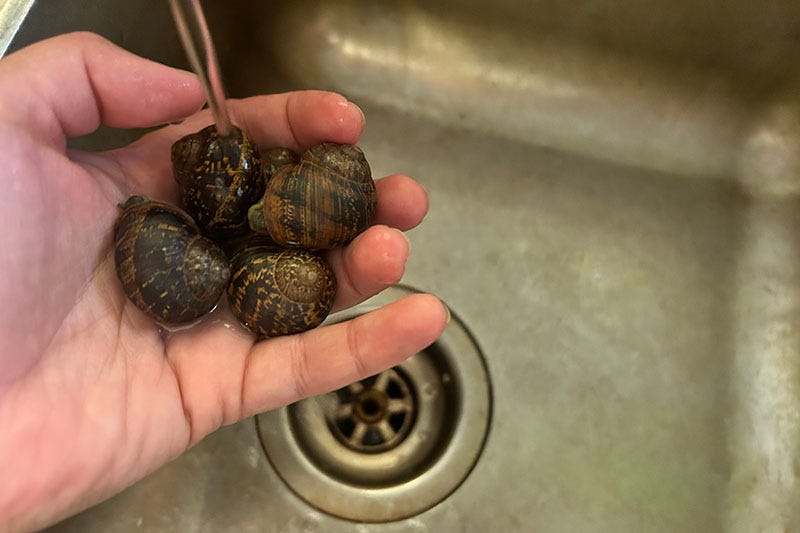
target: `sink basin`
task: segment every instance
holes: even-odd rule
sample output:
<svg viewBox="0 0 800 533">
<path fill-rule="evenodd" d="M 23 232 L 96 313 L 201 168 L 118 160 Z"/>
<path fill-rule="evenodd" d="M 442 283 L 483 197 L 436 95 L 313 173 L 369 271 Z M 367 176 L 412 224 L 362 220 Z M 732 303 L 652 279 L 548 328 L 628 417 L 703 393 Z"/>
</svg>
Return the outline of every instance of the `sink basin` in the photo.
<svg viewBox="0 0 800 533">
<path fill-rule="evenodd" d="M 431 211 L 424 225 L 410 233 L 413 252 L 403 283 L 439 295 L 459 316 L 481 348 L 492 386 L 492 421 L 484 447 L 469 475 L 445 500 L 415 516 L 392 522 L 359 525 L 359 531 L 791 531 L 800 529 L 800 132 L 800 3 L 790 0 L 765 3 L 713 0 L 558 0 L 284 2 L 281 8 L 238 0 L 206 4 L 229 92 L 234 96 L 307 88 L 338 90 L 363 107 L 368 122 L 361 144 L 377 176 L 400 171 L 418 179 L 430 193 Z M 53 527 L 53 531 L 266 531 L 352 531 L 354 523 L 319 510 L 289 488 L 265 454 L 253 419 L 220 429 L 179 458 L 112 499 Z M 11 45 L 12 50 L 47 36 L 76 29 L 94 30 L 143 56 L 186 67 L 165 1 L 107 2 L 89 8 L 73 0 L 35 2 Z M 73 142 L 76 147 L 101 148 L 124 144 L 142 132 L 105 129 Z"/>
</svg>

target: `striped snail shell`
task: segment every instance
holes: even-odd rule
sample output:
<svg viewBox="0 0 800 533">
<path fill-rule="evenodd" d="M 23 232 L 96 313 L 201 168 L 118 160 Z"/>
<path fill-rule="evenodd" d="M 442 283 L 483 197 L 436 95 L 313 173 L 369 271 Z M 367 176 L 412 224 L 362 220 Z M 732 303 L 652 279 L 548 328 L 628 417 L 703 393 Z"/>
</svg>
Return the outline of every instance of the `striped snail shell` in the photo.
<svg viewBox="0 0 800 533">
<path fill-rule="evenodd" d="M 193 322 L 215 307 L 226 287 L 230 274 L 228 261 L 221 249 L 212 241 L 200 235 L 199 229 L 187 214 L 167 204 L 149 200 L 141 196 L 133 196 L 120 206 L 123 210 L 114 227 L 114 253 L 116 270 L 126 296 L 149 317 L 161 323 L 173 325 Z"/>
<path fill-rule="evenodd" d="M 370 168 L 362 152 L 357 146 L 322 143 L 304 152 L 298 164 L 282 168 L 269 182 L 263 199 L 248 210 L 248 218 L 251 229 L 256 232 L 268 233 L 278 244 L 311 249 L 328 249 L 342 246 L 348 243 L 371 224 L 376 208 L 376 191 Z"/>
<path fill-rule="evenodd" d="M 229 259 L 233 259 L 235 255 L 241 252 L 244 248 L 256 246 L 280 247 L 268 234 L 257 233 L 250 231 L 244 234 L 218 243 L 220 247 L 226 254 Z"/>
<path fill-rule="evenodd" d="M 336 289 L 336 281 L 333 271 L 317 253 L 297 248 L 279 248 L 255 244 L 242 249 L 233 258 L 231 268 L 232 276 L 227 290 L 228 300 L 232 312 L 243 325 L 260 336 L 269 337 L 299 333 L 315 327 L 324 321 L 331 309 Z"/>
<path fill-rule="evenodd" d="M 174 176 L 180 188 L 180 205 L 196 222 L 206 236 L 216 240 L 221 240 L 244 233 L 248 230 L 247 219 L 247 209 L 263 196 L 265 183 L 262 174 L 258 149 L 241 129 L 235 127 L 228 137 L 220 137 L 215 126 L 211 125 L 196 133 L 185 136 L 173 144 L 171 152 Z"/>
<path fill-rule="evenodd" d="M 300 156 L 286 147 L 275 147 L 267 149 L 260 149 L 261 157 L 262 171 L 265 183 L 269 183 L 270 179 L 284 167 L 290 165 L 296 165 L 300 160 Z"/>
</svg>

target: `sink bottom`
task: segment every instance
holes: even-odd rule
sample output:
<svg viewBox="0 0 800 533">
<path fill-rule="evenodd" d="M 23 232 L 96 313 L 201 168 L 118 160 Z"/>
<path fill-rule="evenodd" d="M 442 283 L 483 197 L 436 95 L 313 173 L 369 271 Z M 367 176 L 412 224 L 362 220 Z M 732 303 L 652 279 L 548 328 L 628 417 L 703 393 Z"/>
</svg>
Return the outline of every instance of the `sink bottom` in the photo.
<svg viewBox="0 0 800 533">
<path fill-rule="evenodd" d="M 477 461 L 489 428 L 490 406 L 490 386 L 482 354 L 455 313 L 439 341 L 392 369 L 338 391 L 301 401 L 286 408 L 257 416 L 259 435 L 270 462 L 287 485 L 311 505 L 332 515 L 359 522 L 385 522 L 405 519 L 418 514 L 441 502 L 459 486 Z M 337 320 L 347 319 L 398 299 L 413 292 L 401 287 L 393 287 Z"/>
</svg>

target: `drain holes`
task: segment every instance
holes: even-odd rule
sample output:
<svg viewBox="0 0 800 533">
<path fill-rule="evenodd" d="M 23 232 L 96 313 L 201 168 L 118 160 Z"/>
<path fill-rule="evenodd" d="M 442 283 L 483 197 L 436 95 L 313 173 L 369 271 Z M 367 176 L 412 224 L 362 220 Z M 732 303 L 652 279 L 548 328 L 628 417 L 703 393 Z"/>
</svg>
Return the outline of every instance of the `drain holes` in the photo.
<svg viewBox="0 0 800 533">
<path fill-rule="evenodd" d="M 390 369 L 376 376 L 352 384 L 335 392 L 335 398 L 338 405 L 329 410 L 328 420 L 329 426 L 338 440 L 353 450 L 366 453 L 374 453 L 388 450 L 400 444 L 407 435 L 413 423 L 416 404 L 410 385 L 400 370 Z"/>
<path fill-rule="evenodd" d="M 360 522 L 383 522 L 402 519 L 423 512 L 448 497 L 468 475 L 478 458 L 488 429 L 491 402 L 489 381 L 480 351 L 459 319 L 454 315 L 441 338 L 431 346 L 393 368 L 330 393 L 303 400 L 285 408 L 258 415 L 255 419 L 263 447 L 276 472 L 299 497 L 318 509 L 339 517 Z M 414 292 L 401 287 L 394 287 L 352 311 L 345 320 Z"/>
</svg>

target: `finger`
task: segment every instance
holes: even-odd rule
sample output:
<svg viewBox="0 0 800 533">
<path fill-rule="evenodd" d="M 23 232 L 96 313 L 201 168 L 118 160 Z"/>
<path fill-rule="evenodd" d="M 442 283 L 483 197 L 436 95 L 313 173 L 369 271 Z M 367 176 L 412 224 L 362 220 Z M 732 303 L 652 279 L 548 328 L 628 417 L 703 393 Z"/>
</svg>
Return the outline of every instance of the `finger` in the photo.
<svg viewBox="0 0 800 533">
<path fill-rule="evenodd" d="M 352 382 L 370 376 L 395 365 L 434 342 L 442 332 L 446 324 L 448 314 L 442 303 L 431 295 L 418 294 L 408 297 L 349 321 L 310 331 L 300 335 L 283 337 L 256 344 L 249 355 L 242 384 L 241 395 L 242 407 L 241 416 L 245 417 L 296 401 L 303 398 L 333 390 Z"/>
<path fill-rule="evenodd" d="M 101 123 L 114 127 L 144 127 L 157 125 L 190 115 L 202 106 L 204 99 L 200 85 L 193 74 L 165 66 L 142 58 L 128 52 L 99 36 L 90 33 L 80 32 L 60 36 L 37 43 L 12 54 L 0 61 L 0 101 L 14 102 L 14 106 L 3 108 L 2 112 L 7 120 L 21 123 L 55 143 L 63 144 L 65 137 L 82 135 L 94 131 Z"/>
<path fill-rule="evenodd" d="M 335 272 L 337 280 L 337 290 L 334 303 L 334 311 L 352 306 L 378 293 L 389 286 L 399 282 L 403 275 L 410 249 L 408 239 L 400 231 L 384 226 L 373 226 L 360 235 L 345 248 L 333 250 L 327 254 L 326 259 Z"/>
<path fill-rule="evenodd" d="M 418 225 L 427 213 L 428 205 L 427 193 L 419 184 L 404 175 L 394 175 L 375 181 L 378 192 L 378 205 L 374 225 L 359 236 L 345 248 L 330 251 L 325 257 L 336 273 L 338 284 L 334 305 L 334 311 L 355 305 L 378 293 L 402 279 L 410 250 L 408 238 L 399 230 L 408 230 Z"/>
<path fill-rule="evenodd" d="M 353 144 L 357 143 L 365 124 L 364 114 L 358 106 L 339 94 L 321 91 L 303 91 L 272 95 L 266 95 L 252 99 L 232 101 L 229 107 L 232 115 L 232 120 L 250 135 L 257 145 L 271 147 L 282 146 L 297 151 L 301 151 L 321 142 L 325 141 L 343 144 Z"/>
<path fill-rule="evenodd" d="M 312 330 L 299 335 L 273 338 L 254 344 L 252 335 L 224 321 L 209 321 L 171 335 L 166 346 L 167 361 L 175 375 L 190 435 L 188 444 L 192 445 L 222 425 L 229 424 L 256 413 L 291 403 L 304 397 L 334 389 L 393 366 L 432 343 L 442 333 L 448 313 L 441 302 L 433 296 L 420 294 L 408 297 L 350 321 Z"/>
<path fill-rule="evenodd" d="M 227 104 L 232 122 L 247 133 L 257 145 L 264 147 L 286 147 L 296 151 L 302 151 L 320 142 L 326 141 L 347 144 L 356 144 L 365 126 L 364 115 L 358 106 L 339 94 L 325 91 L 308 90 L 276 94 L 262 95 L 241 99 L 228 99 Z M 152 142 L 156 141 L 170 145 L 180 137 L 200 130 L 214 122 L 210 110 L 204 110 L 182 122 L 155 132 L 147 137 Z"/>
<path fill-rule="evenodd" d="M 427 213 L 429 205 L 427 192 L 419 184 L 407 176 L 396 174 L 376 181 L 377 197 L 377 205 L 374 223 L 388 225 L 404 231 L 410 230 L 420 224 Z"/>
<path fill-rule="evenodd" d="M 234 123 L 246 131 L 257 145 L 264 147 L 284 146 L 299 151 L 324 141 L 346 144 L 356 144 L 364 126 L 363 114 L 357 106 L 338 94 L 319 91 L 301 91 L 275 95 L 265 95 L 229 101 Z M 170 149 L 173 143 L 185 135 L 196 132 L 213 122 L 210 112 L 203 110 L 180 124 L 169 126 L 148 134 L 132 145 L 106 153 L 113 158 L 121 169 L 130 187 L 135 188 L 143 194 L 149 194 L 151 189 L 163 194 L 165 187 L 172 187 L 172 167 L 170 157 Z"/>
</svg>

